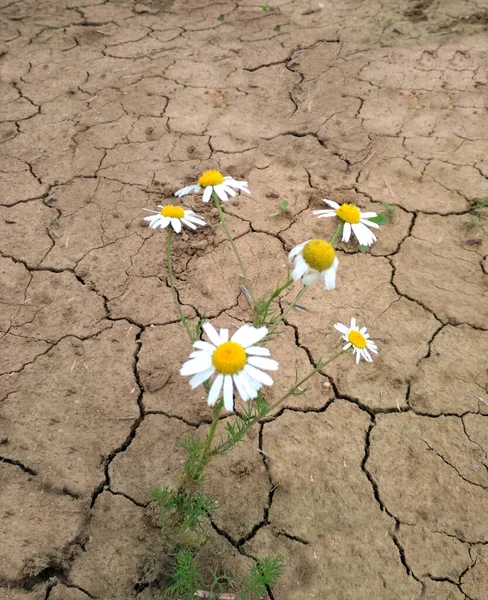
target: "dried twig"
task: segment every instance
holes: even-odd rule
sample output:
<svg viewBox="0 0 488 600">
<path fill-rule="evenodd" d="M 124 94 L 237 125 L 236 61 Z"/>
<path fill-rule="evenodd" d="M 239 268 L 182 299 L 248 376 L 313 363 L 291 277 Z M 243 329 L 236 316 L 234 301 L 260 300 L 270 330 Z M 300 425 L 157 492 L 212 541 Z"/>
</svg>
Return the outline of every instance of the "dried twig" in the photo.
<svg viewBox="0 0 488 600">
<path fill-rule="evenodd" d="M 211 598 L 211 593 L 207 591 L 201 590 L 197 590 L 194 595 L 194 597 L 203 599 L 207 599 Z M 219 600 L 236 600 L 236 596 L 233 594 L 231 594 L 224 593 L 219 595 L 216 598 Z"/>
</svg>

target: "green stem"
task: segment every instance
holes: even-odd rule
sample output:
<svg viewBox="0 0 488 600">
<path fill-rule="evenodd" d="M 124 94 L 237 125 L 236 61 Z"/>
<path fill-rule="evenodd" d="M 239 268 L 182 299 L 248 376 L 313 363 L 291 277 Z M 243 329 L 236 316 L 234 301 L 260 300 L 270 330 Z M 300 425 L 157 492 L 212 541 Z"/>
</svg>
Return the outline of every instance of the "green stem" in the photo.
<svg viewBox="0 0 488 600">
<path fill-rule="evenodd" d="M 335 232 L 330 241 L 330 244 L 333 245 L 335 245 L 334 244 L 340 235 L 344 227 L 344 222 L 341 222 L 338 226 Z"/>
<path fill-rule="evenodd" d="M 347 351 L 341 350 L 328 360 L 324 362 L 319 361 L 315 368 L 306 376 L 301 380 L 294 385 L 287 393 L 268 408 L 266 414 L 268 414 L 278 406 L 285 400 L 292 395 L 307 381 L 316 373 L 328 365 L 339 357 Z"/>
<path fill-rule="evenodd" d="M 167 261 L 168 273 L 168 277 L 174 302 L 176 306 L 179 316 L 179 318 L 186 331 L 191 343 L 195 341 L 188 325 L 187 320 L 183 313 L 178 297 L 176 290 L 172 265 L 171 249 L 172 247 L 173 231 L 171 225 L 168 226 L 167 248 L 166 257 Z"/>
<path fill-rule="evenodd" d="M 225 217 L 221 207 L 220 201 L 215 191 L 212 189 L 212 194 L 214 201 L 219 217 L 219 219 L 223 227 L 229 242 L 236 257 L 243 277 L 248 284 L 249 280 L 247 274 L 246 269 L 235 244 L 225 219 Z M 254 305 L 255 301 L 251 288 L 248 291 Z"/>
<path fill-rule="evenodd" d="M 287 315 L 296 305 L 305 294 L 310 286 L 304 286 L 300 291 L 295 298 L 285 310 L 272 324 L 269 329 L 269 334 L 273 331 L 279 323 L 283 321 Z"/>
<path fill-rule="evenodd" d="M 289 277 L 286 282 L 281 286 L 275 289 L 268 300 L 263 307 L 256 311 L 255 315 L 256 319 L 255 325 L 258 326 L 265 324 L 269 309 L 272 302 L 281 295 L 282 292 L 295 282 Z"/>
<path fill-rule="evenodd" d="M 223 406 L 223 400 L 219 400 L 214 406 L 212 423 L 208 434 L 206 440 L 205 445 L 204 456 L 205 458 L 211 455 L 211 446 L 215 433 L 216 429 L 220 416 Z M 203 465 L 206 466 L 206 461 L 204 461 Z"/>
</svg>

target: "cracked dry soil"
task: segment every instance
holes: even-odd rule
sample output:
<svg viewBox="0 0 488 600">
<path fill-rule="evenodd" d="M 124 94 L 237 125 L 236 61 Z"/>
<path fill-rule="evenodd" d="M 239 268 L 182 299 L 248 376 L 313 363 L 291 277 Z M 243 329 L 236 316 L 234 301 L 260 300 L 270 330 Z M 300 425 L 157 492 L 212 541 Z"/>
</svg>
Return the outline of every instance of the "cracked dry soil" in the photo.
<svg viewBox="0 0 488 600">
<path fill-rule="evenodd" d="M 369 327 L 381 350 L 373 365 L 353 366 L 349 355 L 317 377 L 307 395 L 292 399 L 234 453 L 213 464 L 206 487 L 219 499 L 204 560 L 239 577 L 256 558 L 281 553 L 286 570 L 269 597 L 275 600 L 488 600 L 488 376 L 487 222 L 475 212 L 476 202 L 488 196 L 488 117 L 487 113 L 488 7 L 486 0 L 342 0 L 272 0 L 265 12 L 261 0 L 1 0 L 0 209 L 0 596 L 8 600 L 157 600 L 169 560 L 148 505 L 150 487 L 169 484 L 185 458 L 178 439 L 207 429 L 211 414 L 200 391 L 192 394 L 177 370 L 190 351 L 172 303 L 163 259 L 165 236 L 142 225 L 143 207 L 152 208 L 209 167 L 248 180 L 254 196 L 234 199 L 224 209 L 259 293 L 283 277 L 287 249 L 307 238 L 331 235 L 328 223 L 311 218 L 324 196 L 378 211 L 386 200 L 396 211 L 368 256 L 342 247 L 337 290 L 327 293 L 315 286 L 306 298 L 307 312 L 293 311 L 271 350 L 282 366 L 269 398 L 277 397 L 293 379 L 296 368 L 307 370 L 336 339 L 332 324 L 356 316 Z M 235 265 L 219 227 L 179 235 L 174 250 L 179 294 L 188 318 L 206 314 L 217 325 L 234 326 L 250 317 Z M 216 215 L 196 197 L 187 202 L 215 225 Z M 275 219 L 281 201 L 289 201 L 289 211 Z"/>
</svg>

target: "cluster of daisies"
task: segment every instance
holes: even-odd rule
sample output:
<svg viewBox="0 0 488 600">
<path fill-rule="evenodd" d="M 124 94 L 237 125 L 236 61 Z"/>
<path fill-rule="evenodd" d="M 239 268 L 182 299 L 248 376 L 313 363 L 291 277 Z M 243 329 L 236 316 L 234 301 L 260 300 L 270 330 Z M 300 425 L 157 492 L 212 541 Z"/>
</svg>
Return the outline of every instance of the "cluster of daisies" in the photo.
<svg viewBox="0 0 488 600">
<path fill-rule="evenodd" d="M 274 380 L 264 371 L 277 371 L 279 364 L 270 358 L 270 351 L 259 343 L 269 334 L 266 327 L 256 328 L 247 324 L 240 327 L 229 340 L 229 330 L 221 328 L 219 332 L 207 321 L 202 327 L 209 341 L 196 341 L 189 359 L 182 367 L 180 373 L 184 376 L 191 376 L 190 385 L 193 389 L 215 376 L 208 392 L 208 402 L 212 407 L 221 396 L 227 411 L 232 412 L 234 408 L 234 393 L 235 389 L 243 401 L 255 399 L 263 385 L 271 386 Z M 322 281 L 326 290 L 334 290 L 339 262 L 332 244 L 323 239 L 311 239 L 296 246 L 289 252 L 289 259 L 293 265 L 291 276 L 293 281 L 301 281 L 304 286 L 309 286 L 316 281 Z M 323 200 L 331 209 L 312 211 L 319 218 L 337 218 L 342 229 L 342 240 L 347 243 L 353 234 L 361 246 L 370 246 L 377 240 L 370 228 L 376 229 L 380 226 L 371 219 L 378 215 L 374 212 L 362 212 L 353 204 L 338 204 L 330 200 Z M 177 198 L 203 191 L 203 202 L 208 203 L 214 194 L 221 201 L 226 202 L 240 192 L 250 194 L 247 182 L 225 177 L 217 170 L 203 172 L 197 183 L 183 188 L 174 193 Z M 164 206 L 158 205 L 159 210 L 144 218 L 153 229 L 170 227 L 179 234 L 185 226 L 193 230 L 206 225 L 204 218 L 181 206 L 172 204 Z M 334 326 L 341 334 L 344 342 L 343 351 L 351 349 L 358 364 L 361 358 L 372 363 L 371 353 L 378 353 L 376 344 L 371 340 L 366 328 L 357 326 L 356 319 L 352 318 L 349 326 L 338 322 Z"/>
</svg>

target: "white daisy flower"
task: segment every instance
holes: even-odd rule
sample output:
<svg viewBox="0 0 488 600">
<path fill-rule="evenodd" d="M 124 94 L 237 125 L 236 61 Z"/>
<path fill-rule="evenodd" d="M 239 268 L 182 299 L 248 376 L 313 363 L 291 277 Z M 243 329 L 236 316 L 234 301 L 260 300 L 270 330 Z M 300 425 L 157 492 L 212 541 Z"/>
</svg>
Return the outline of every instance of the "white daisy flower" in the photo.
<svg viewBox="0 0 488 600">
<path fill-rule="evenodd" d="M 269 386 L 273 385 L 273 378 L 259 369 L 272 370 L 277 370 L 279 366 L 277 362 L 269 358 L 270 351 L 263 347 L 254 345 L 265 337 L 268 333 L 266 326 L 258 329 L 246 324 L 240 327 L 229 341 L 229 329 L 220 329 L 219 334 L 210 323 L 205 322 L 203 328 L 210 342 L 200 341 L 194 342 L 193 347 L 197 350 L 190 354 L 190 359 L 182 366 L 180 373 L 184 376 L 193 376 L 190 380 L 190 386 L 194 389 L 217 373 L 209 392 L 207 403 L 211 406 L 215 405 L 223 390 L 224 405 L 227 411 L 232 412 L 234 405 L 234 384 L 243 401 L 255 399 L 263 384 Z"/>
<path fill-rule="evenodd" d="M 203 202 L 208 203 L 212 195 L 213 189 L 219 198 L 224 202 L 228 202 L 228 195 L 232 196 L 236 196 L 236 191 L 243 192 L 250 194 L 247 181 L 238 181 L 229 176 L 223 176 L 218 170 L 210 170 L 203 173 L 198 180 L 198 184 L 187 186 L 174 193 L 177 198 L 192 193 L 197 193 L 204 189 L 203 196 Z"/>
<path fill-rule="evenodd" d="M 190 210 L 185 210 L 182 206 L 168 205 L 165 206 L 157 205 L 162 210 L 158 211 L 149 211 L 155 214 L 143 218 L 149 223 L 149 227 L 156 230 L 158 227 L 165 228 L 171 225 L 176 234 L 181 232 L 183 224 L 190 228 L 195 230 L 199 226 L 205 226 L 205 222 L 204 219 Z"/>
<path fill-rule="evenodd" d="M 292 273 L 292 278 L 295 282 L 302 278 L 303 285 L 308 286 L 317 280 L 322 280 L 326 290 L 333 290 L 335 287 L 336 273 L 339 263 L 335 255 L 335 251 L 331 244 L 325 240 L 313 239 L 295 246 L 289 253 L 289 259 L 294 261 L 294 267 Z"/>
<path fill-rule="evenodd" d="M 368 227 L 379 228 L 378 224 L 368 220 L 369 218 L 378 216 L 376 212 L 361 212 L 355 205 L 347 203 L 342 205 L 330 200 L 324 199 L 323 201 L 334 209 L 317 210 L 311 212 L 319 218 L 330 217 L 338 217 L 344 224 L 342 240 L 347 243 L 351 237 L 351 229 L 361 246 L 371 246 L 377 239 L 373 232 L 368 229 Z"/>
<path fill-rule="evenodd" d="M 356 319 L 352 317 L 350 327 L 340 323 L 335 323 L 334 328 L 344 335 L 341 337 L 347 342 L 343 349 L 346 350 L 352 347 L 353 354 L 356 354 L 356 364 L 358 364 L 361 357 L 368 362 L 372 362 L 372 358 L 369 351 L 373 352 L 377 354 L 378 350 L 376 344 L 371 340 L 366 327 L 360 329 L 356 324 Z"/>
</svg>

